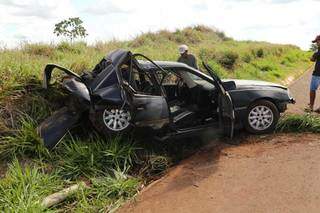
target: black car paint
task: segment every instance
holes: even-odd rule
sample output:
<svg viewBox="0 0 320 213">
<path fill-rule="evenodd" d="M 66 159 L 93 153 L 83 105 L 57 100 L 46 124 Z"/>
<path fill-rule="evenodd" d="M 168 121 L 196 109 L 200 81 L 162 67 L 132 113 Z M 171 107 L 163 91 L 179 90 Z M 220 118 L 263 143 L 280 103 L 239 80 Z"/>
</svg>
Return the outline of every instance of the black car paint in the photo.
<svg viewBox="0 0 320 213">
<path fill-rule="evenodd" d="M 250 84 L 237 87 L 236 82 L 231 80 L 221 81 L 222 85 L 218 83 L 214 76 L 210 77 L 200 71 L 181 63 L 175 62 L 151 61 L 137 61 L 132 58 L 133 54 L 125 50 L 117 50 L 110 53 L 105 59 L 110 62 L 108 66 L 98 74 L 91 82 L 87 82 L 80 76 L 65 68 L 52 64 L 48 64 L 45 69 L 44 75 L 44 88 L 48 87 L 53 69 L 57 68 L 61 70 L 71 77 L 67 77 L 63 82 L 64 87 L 72 94 L 78 97 L 83 105 L 83 109 L 98 110 L 102 109 L 107 105 L 116 105 L 120 106 L 129 105 L 136 115 L 133 121 L 133 125 L 143 127 L 147 126 L 153 129 L 160 129 L 172 121 L 167 103 L 164 95 L 157 96 L 134 94 L 123 81 L 123 77 L 118 69 L 119 65 L 124 61 L 129 59 L 134 61 L 138 67 L 146 72 L 154 73 L 157 70 L 164 70 L 169 69 L 174 71 L 183 70 L 191 73 L 199 77 L 205 82 L 215 86 L 211 88 L 218 88 L 218 93 L 224 92 L 225 97 L 229 97 L 230 100 L 225 99 L 219 102 L 219 107 L 222 109 L 229 104 L 230 109 L 227 113 L 223 110 L 222 116 L 229 113 L 234 113 L 234 115 L 229 117 L 236 120 L 238 129 L 242 127 L 242 120 L 246 113 L 247 108 L 255 101 L 261 99 L 267 99 L 273 102 L 278 108 L 281 113 L 288 102 L 292 104 L 293 100 L 289 95 L 286 88 L 272 84 L 265 83 L 265 86 Z M 200 131 L 208 126 L 199 126 L 175 131 L 177 132 L 167 134 L 167 136 L 182 135 Z M 163 90 L 157 79 L 153 79 L 156 86 Z M 233 131 L 231 130 L 231 137 Z"/>
<path fill-rule="evenodd" d="M 267 82 L 250 80 L 246 80 L 222 79 L 223 85 L 230 95 L 232 99 L 234 107 L 237 126 L 237 128 L 242 128 L 243 124 L 242 122 L 246 115 L 247 109 L 253 102 L 263 99 L 268 100 L 275 104 L 278 109 L 280 113 L 285 112 L 287 103 L 295 103 L 295 100 L 289 96 L 287 88 L 283 86 L 272 83 Z M 180 70 L 184 70 L 196 75 L 213 84 L 212 78 L 197 70 L 184 64 L 176 62 L 172 62 L 156 61 L 158 65 L 165 69 L 170 69 L 176 71 Z M 154 66 L 147 62 L 140 62 L 143 69 L 148 70 L 151 72 L 155 70 Z M 239 85 L 238 86 L 237 81 L 243 82 Z"/>
</svg>

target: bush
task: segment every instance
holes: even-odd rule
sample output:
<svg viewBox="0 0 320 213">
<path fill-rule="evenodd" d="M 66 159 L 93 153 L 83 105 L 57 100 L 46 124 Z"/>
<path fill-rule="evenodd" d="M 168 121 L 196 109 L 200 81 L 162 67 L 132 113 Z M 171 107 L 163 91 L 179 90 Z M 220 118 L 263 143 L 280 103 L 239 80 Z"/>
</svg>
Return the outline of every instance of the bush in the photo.
<svg viewBox="0 0 320 213">
<path fill-rule="evenodd" d="M 70 52 L 76 54 L 80 54 L 87 46 L 88 45 L 84 42 L 79 42 L 73 43 L 65 42 L 66 41 L 59 43 L 56 48 L 58 48 L 56 49 L 62 52 Z"/>
<path fill-rule="evenodd" d="M 263 58 L 265 54 L 264 55 L 264 50 L 261 48 L 257 50 L 256 55 L 258 58 Z"/>
<path fill-rule="evenodd" d="M 233 69 L 235 66 L 237 62 L 239 57 L 238 53 L 230 51 L 227 51 L 222 54 L 218 60 L 219 63 L 224 67 L 228 69 Z"/>
<path fill-rule="evenodd" d="M 216 59 L 217 55 L 216 51 L 214 51 L 216 50 L 212 48 L 212 49 L 201 48 L 199 52 L 199 56 L 200 60 L 205 61 L 213 60 Z"/>
<path fill-rule="evenodd" d="M 211 28 L 204 25 L 197 25 L 192 28 L 192 29 L 199 32 L 206 33 L 211 33 L 215 31 Z"/>
<path fill-rule="evenodd" d="M 250 55 L 251 54 L 247 54 L 247 52 L 242 58 L 242 60 L 246 63 L 250 63 L 252 59 Z"/>
<path fill-rule="evenodd" d="M 43 56 L 48 57 L 52 56 L 54 51 L 54 47 L 51 45 L 44 44 L 40 43 L 35 43 L 37 44 L 25 44 L 23 48 L 23 51 L 27 53 L 27 54 L 39 56 Z"/>
<path fill-rule="evenodd" d="M 186 29 L 182 30 L 183 37 L 185 38 L 186 43 L 189 43 L 194 44 L 198 43 L 203 39 L 203 35 L 199 32 L 194 30 L 191 28 L 184 28 Z"/>
</svg>

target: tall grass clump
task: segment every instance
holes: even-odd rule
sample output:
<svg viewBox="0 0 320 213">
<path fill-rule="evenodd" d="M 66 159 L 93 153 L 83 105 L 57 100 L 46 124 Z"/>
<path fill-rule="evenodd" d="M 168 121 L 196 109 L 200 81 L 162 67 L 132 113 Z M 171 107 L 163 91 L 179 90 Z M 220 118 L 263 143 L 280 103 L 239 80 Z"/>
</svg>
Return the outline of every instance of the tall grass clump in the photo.
<svg viewBox="0 0 320 213">
<path fill-rule="evenodd" d="M 286 115 L 285 117 L 281 118 L 277 126 L 277 131 L 282 132 L 307 132 L 320 133 L 320 117 L 315 115 L 309 114 L 305 114 L 301 115 Z"/>
<path fill-rule="evenodd" d="M 45 148 L 42 140 L 37 133 L 37 123 L 28 116 L 24 116 L 26 117 L 21 116 L 19 122 L 20 124 L 20 128 L 16 130 L 12 135 L 6 136 L 0 138 L 0 159 L 10 159 L 14 157 L 22 157 L 24 156 L 36 158 L 50 158 L 50 152 Z"/>
<path fill-rule="evenodd" d="M 14 160 L 6 174 L 4 178 L 0 180 L 0 212 L 22 212 L 20 213 L 28 212 L 42 212 L 46 210 L 40 205 L 43 198 L 62 188 L 62 183 L 60 179 L 54 174 L 47 174 L 42 171 L 38 167 L 28 166 L 30 165 L 23 166 L 16 160 Z"/>
<path fill-rule="evenodd" d="M 95 136 L 87 140 L 84 140 L 73 138 L 64 141 L 57 149 L 57 156 L 59 164 L 59 174 L 66 178 L 75 179 L 81 176 L 87 177 L 101 175 L 101 174 L 110 172 L 113 168 L 122 171 L 126 170 L 127 171 L 132 167 L 137 157 L 136 152 L 137 148 L 134 143 L 120 138 L 111 139 L 106 142 L 102 138 Z"/>
<path fill-rule="evenodd" d="M 140 185 L 140 181 L 138 178 L 130 177 L 123 172 L 114 170 L 110 175 L 93 178 L 89 179 L 91 183 L 89 188 L 83 188 L 59 206 L 56 206 L 56 209 L 63 205 L 63 210 L 70 212 L 113 212 L 125 201 L 135 196 L 138 191 Z"/>
<path fill-rule="evenodd" d="M 55 46 L 46 44 L 42 43 L 38 43 L 34 44 L 25 43 L 23 47 L 23 51 L 28 54 L 34 56 L 41 56 L 48 57 L 52 56 L 52 55 L 54 51 L 54 47 Z"/>
</svg>

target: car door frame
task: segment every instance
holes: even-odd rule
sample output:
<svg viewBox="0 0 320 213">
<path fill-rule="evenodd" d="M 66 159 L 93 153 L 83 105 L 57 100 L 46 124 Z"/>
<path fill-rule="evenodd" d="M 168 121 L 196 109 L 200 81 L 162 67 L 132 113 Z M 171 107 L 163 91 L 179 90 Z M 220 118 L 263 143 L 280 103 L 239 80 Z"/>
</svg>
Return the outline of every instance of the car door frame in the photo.
<svg viewBox="0 0 320 213">
<path fill-rule="evenodd" d="M 124 101 L 130 106 L 134 113 L 133 119 L 133 123 L 138 127 L 150 127 L 155 130 L 161 129 L 161 128 L 170 123 L 169 116 L 169 109 L 165 95 L 164 91 L 159 85 L 152 73 L 149 73 L 151 77 L 151 81 L 161 90 L 160 95 L 141 94 L 125 83 L 124 82 L 123 77 L 120 71 L 120 67 L 122 63 L 120 63 L 116 69 L 120 85 L 121 88 L 124 92 Z M 151 63 L 158 67 L 160 67 L 157 64 L 147 57 L 141 54 L 130 54 L 130 60 L 129 71 L 131 76 L 133 69 L 133 64 L 135 64 L 141 71 L 146 72 L 146 71 L 142 69 L 135 57 L 143 57 Z"/>
<path fill-rule="evenodd" d="M 202 63 L 203 65 L 213 79 L 213 83 L 217 88 L 219 93 L 218 102 L 218 106 L 220 119 L 219 120 L 221 128 L 223 128 L 224 132 L 224 133 L 229 134 L 229 136 L 232 140 L 234 133 L 235 118 L 235 114 L 234 105 L 232 99 L 229 93 L 225 88 L 223 84 L 221 79 L 217 76 L 211 67 L 207 64 L 203 62 Z"/>
<path fill-rule="evenodd" d="M 218 99 L 219 125 L 223 132 L 227 134 L 231 138 L 233 138 L 234 132 L 235 119 L 235 115 L 234 106 L 230 94 L 226 91 L 220 78 L 214 74 L 210 77 L 203 73 L 191 67 L 187 66 L 184 68 L 179 68 L 185 71 L 189 72 L 197 76 L 215 86 L 215 87 L 218 91 L 219 96 Z M 210 68 L 212 70 L 209 66 L 203 63 L 203 64 L 207 70 L 209 68 L 208 72 L 210 72 Z"/>
</svg>

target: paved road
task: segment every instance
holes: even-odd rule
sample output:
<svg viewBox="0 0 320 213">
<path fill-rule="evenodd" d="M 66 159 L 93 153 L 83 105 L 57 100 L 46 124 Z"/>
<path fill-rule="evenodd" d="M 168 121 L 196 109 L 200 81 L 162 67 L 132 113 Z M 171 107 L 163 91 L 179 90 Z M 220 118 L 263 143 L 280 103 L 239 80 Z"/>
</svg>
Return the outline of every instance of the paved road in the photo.
<svg viewBox="0 0 320 213">
<path fill-rule="evenodd" d="M 320 135 L 310 134 L 282 134 L 256 137 L 252 136 L 243 138 L 241 146 L 232 146 L 213 142 L 193 156 L 170 170 L 166 176 L 144 189 L 137 199 L 124 206 L 119 212 L 158 212 L 205 213 L 252 212 L 256 213 L 261 212 L 320 212 Z M 301 113 L 308 102 L 309 83 L 311 74 L 307 73 L 291 86 L 291 91 L 297 100 L 297 104 L 289 108 L 290 113 Z"/>
</svg>

